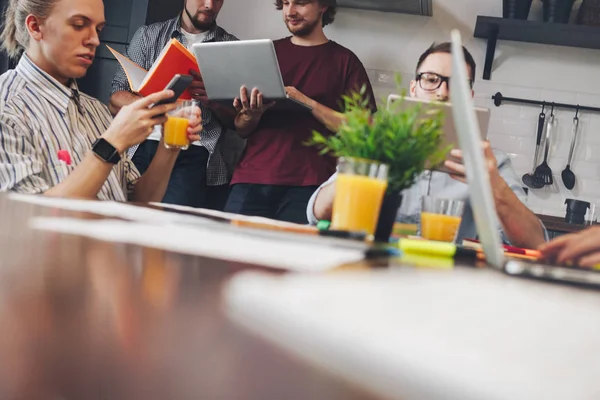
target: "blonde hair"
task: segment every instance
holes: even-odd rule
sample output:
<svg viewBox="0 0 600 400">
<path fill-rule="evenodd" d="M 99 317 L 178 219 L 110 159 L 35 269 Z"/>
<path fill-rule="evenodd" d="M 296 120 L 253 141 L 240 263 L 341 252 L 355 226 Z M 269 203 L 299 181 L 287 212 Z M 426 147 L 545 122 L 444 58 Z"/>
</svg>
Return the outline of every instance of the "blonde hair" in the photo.
<svg viewBox="0 0 600 400">
<path fill-rule="evenodd" d="M 7 53 L 10 57 L 15 58 L 19 57 L 22 51 L 28 47 L 30 37 L 26 25 L 26 19 L 28 15 L 34 15 L 39 18 L 47 18 L 50 14 L 54 5 L 60 0 L 9 0 L 4 15 L 4 22 L 2 32 L 0 36 L 1 46 Z"/>
</svg>

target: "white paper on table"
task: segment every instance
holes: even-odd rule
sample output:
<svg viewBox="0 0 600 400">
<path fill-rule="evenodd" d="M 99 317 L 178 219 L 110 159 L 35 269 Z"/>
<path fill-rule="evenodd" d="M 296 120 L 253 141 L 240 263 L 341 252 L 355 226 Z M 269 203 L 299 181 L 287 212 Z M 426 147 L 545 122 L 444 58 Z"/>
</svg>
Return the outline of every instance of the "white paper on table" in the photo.
<svg viewBox="0 0 600 400">
<path fill-rule="evenodd" d="M 250 216 L 243 215 L 208 209 L 177 205 L 162 203 L 152 202 L 151 205 L 175 210 L 184 211 L 199 215 L 209 216 L 221 218 L 231 221 L 242 221 L 258 223 L 271 226 L 275 228 L 297 228 L 309 225 L 296 224 L 294 223 L 276 220 L 264 217 Z"/>
<path fill-rule="evenodd" d="M 11 193 L 8 199 L 49 207 L 54 207 L 66 210 L 82 212 L 87 212 L 113 218 L 120 218 L 133 221 L 160 223 L 189 222 L 193 216 L 186 216 L 179 214 L 137 206 L 130 204 L 112 201 L 88 200 L 57 198 L 40 195 L 30 195 Z M 213 221 L 205 220 L 206 223 L 209 224 Z M 199 218 L 197 222 L 201 222 Z"/>
<path fill-rule="evenodd" d="M 365 273 L 310 274 L 275 276 L 258 272 L 242 272 L 233 277 L 224 290 L 225 308 L 230 318 L 251 331 L 275 343 L 298 357 L 365 387 L 387 398 L 401 399 L 496 400 L 563 399 L 599 399 L 600 343 L 600 292 L 509 277 L 492 270 L 458 269 L 451 271 L 403 269 L 397 271 L 373 271 Z"/>
<path fill-rule="evenodd" d="M 266 241 L 264 237 L 255 237 L 244 233 L 227 230 L 216 230 L 210 227 L 195 225 L 174 225 L 170 224 L 160 225 L 114 220 L 103 220 L 95 221 L 66 218 L 33 218 L 30 222 L 30 226 L 35 229 L 85 236 L 105 241 L 126 243 L 157 248 L 182 253 L 247 263 L 299 272 L 316 272 L 328 270 L 347 263 L 358 262 L 364 258 L 364 252 L 360 250 L 334 247 L 312 243 L 295 242 L 290 240 L 279 240 L 272 238 Z"/>
</svg>

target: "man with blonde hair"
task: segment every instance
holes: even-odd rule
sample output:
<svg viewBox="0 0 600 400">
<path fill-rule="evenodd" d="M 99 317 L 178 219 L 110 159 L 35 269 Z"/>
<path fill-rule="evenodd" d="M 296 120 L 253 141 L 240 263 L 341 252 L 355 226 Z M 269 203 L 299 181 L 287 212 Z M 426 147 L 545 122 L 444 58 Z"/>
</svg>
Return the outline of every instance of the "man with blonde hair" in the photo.
<svg viewBox="0 0 600 400">
<path fill-rule="evenodd" d="M 178 152 L 161 147 L 147 172 L 141 176 L 133 164 L 123 155 L 126 149 L 145 140 L 154 126 L 166 122 L 165 114 L 175 108 L 174 104 L 151 106 L 174 95 L 172 91 L 158 92 L 124 107 L 113 121 L 108 109 L 98 100 L 79 92 L 75 79 L 83 77 L 92 63 L 99 44 L 99 34 L 105 25 L 103 0 L 10 0 L 4 18 L 4 28 L 1 36 L 2 46 L 10 56 L 16 58 L 23 53 L 16 68 L 0 76 L 0 192 L 10 191 L 64 197 L 91 198 L 122 201 L 161 201 Z M 195 141 L 201 128 L 200 110 L 196 109 L 196 117 L 188 131 L 190 138 Z"/>
</svg>

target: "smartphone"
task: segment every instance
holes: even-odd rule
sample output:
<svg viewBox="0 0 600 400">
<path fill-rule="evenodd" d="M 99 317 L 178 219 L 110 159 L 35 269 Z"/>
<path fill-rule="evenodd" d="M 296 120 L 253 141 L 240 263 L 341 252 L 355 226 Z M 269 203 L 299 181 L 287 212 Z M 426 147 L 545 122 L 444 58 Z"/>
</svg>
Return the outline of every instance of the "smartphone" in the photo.
<svg viewBox="0 0 600 400">
<path fill-rule="evenodd" d="M 515 261 L 511 260 L 506 263 L 504 267 L 504 272 L 509 275 L 514 276 L 532 279 L 536 279 L 573 285 L 582 286 L 600 289 L 600 271 L 596 269 L 573 266 L 562 266 L 545 264 L 537 262 L 521 261 Z"/>
<path fill-rule="evenodd" d="M 185 75 L 177 74 L 173 78 L 165 88 L 164 90 L 173 90 L 174 96 L 168 99 L 162 100 L 152 105 L 152 107 L 164 104 L 172 103 L 176 101 L 191 84 L 193 81 L 193 77 L 189 75 Z"/>
</svg>

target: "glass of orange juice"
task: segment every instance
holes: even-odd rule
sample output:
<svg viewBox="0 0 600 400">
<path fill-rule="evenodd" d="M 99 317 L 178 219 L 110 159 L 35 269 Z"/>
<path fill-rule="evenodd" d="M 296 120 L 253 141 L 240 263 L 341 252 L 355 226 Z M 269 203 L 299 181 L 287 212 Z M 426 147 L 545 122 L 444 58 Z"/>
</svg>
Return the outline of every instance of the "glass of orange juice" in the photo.
<svg viewBox="0 0 600 400">
<path fill-rule="evenodd" d="M 422 198 L 422 208 L 420 226 L 421 237 L 431 240 L 447 242 L 454 242 L 456 238 L 461 222 L 465 204 L 463 200 L 445 199 L 438 198 L 431 196 L 426 196 Z"/>
<path fill-rule="evenodd" d="M 387 187 L 389 165 L 369 160 L 346 157 L 341 157 L 338 161 L 338 175 L 335 183 L 336 187 L 333 208 L 331 228 L 336 230 L 357 231 L 373 235 L 375 231 L 383 198 Z"/>
<path fill-rule="evenodd" d="M 191 120 L 196 116 L 197 104 L 193 101 L 182 101 L 178 103 L 177 108 L 167 114 L 168 120 L 163 126 L 163 137 L 165 148 L 187 150 L 190 144 L 187 131 Z"/>
</svg>

